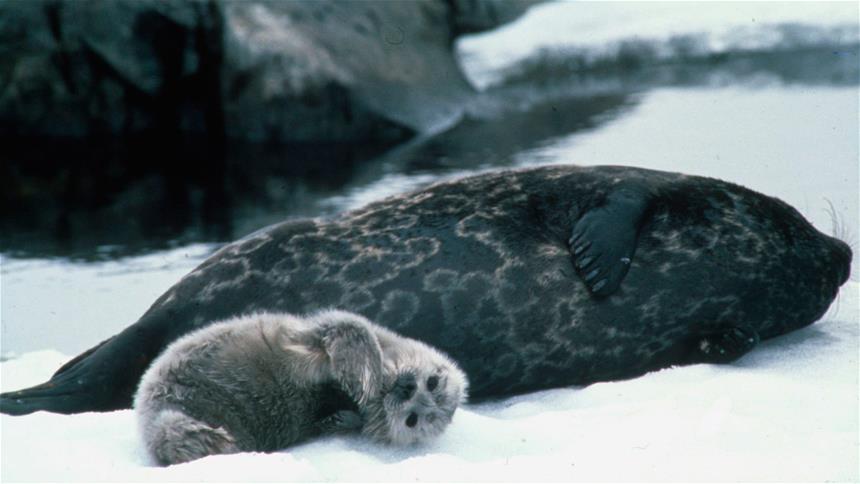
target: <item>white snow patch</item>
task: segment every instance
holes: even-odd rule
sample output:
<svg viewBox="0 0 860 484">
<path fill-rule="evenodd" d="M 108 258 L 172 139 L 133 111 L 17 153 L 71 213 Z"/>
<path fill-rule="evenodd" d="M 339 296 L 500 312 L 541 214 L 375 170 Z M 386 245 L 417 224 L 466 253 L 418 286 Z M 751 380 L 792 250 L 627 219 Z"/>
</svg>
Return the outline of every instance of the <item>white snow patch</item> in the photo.
<svg viewBox="0 0 860 484">
<path fill-rule="evenodd" d="M 460 38 L 457 43 L 457 50 L 468 78 L 479 88 L 484 88 L 501 79 L 505 69 L 546 48 L 573 48 L 590 51 L 596 58 L 615 50 L 624 41 L 650 41 L 660 44 L 682 36 L 701 36 L 708 52 L 719 53 L 729 50 L 763 50 L 779 48 L 787 43 L 817 43 L 822 41 L 851 44 L 858 42 L 858 7 L 856 2 L 794 2 L 776 1 L 742 2 L 568 1 L 555 1 L 534 6 L 521 18 L 498 29 Z M 813 26 L 823 29 L 807 38 L 797 38 L 784 33 L 781 26 Z"/>
<path fill-rule="evenodd" d="M 174 249 L 100 262 L 82 262 L 59 260 L 40 260 L 0 258 L 0 273 L 2 280 L 0 287 L 0 329 L 0 357 L 9 358 L 9 347 L 24 352 L 54 348 L 70 354 L 78 354 L 136 321 L 161 294 L 212 253 L 216 245 L 198 243 Z"/>
<path fill-rule="evenodd" d="M 662 370 L 631 380 L 540 392 L 490 403 L 467 405 L 457 413 L 447 432 L 429 446 L 397 450 L 376 445 L 357 437 L 331 437 L 271 454 L 252 453 L 212 457 L 167 468 L 154 467 L 139 441 L 132 410 L 67 416 L 41 412 L 23 417 L 0 416 L 0 481 L 13 481 L 381 481 L 799 481 L 858 481 L 858 344 L 860 340 L 860 282 L 849 281 L 840 295 L 839 310 L 812 326 L 766 342 L 732 366 L 700 365 Z M 31 352 L 0 364 L 3 392 L 42 381 L 67 358 L 54 351 Z"/>
</svg>

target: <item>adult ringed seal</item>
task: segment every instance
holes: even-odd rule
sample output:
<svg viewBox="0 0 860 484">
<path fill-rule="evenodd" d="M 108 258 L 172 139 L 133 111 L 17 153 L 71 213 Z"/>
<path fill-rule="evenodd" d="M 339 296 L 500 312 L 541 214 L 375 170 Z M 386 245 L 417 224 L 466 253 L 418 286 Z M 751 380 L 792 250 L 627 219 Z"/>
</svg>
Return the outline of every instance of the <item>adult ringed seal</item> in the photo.
<svg viewBox="0 0 860 484">
<path fill-rule="evenodd" d="M 814 229 L 798 212 L 784 202 L 724 181 L 630 167 L 606 166 L 590 167 L 559 166 L 490 173 L 438 184 L 406 195 L 392 197 L 329 220 L 303 220 L 278 223 L 222 248 L 162 295 L 136 323 L 65 364 L 46 384 L 0 395 L 0 412 L 22 414 L 40 410 L 67 413 L 128 408 L 142 373 L 167 344 L 206 323 L 256 311 L 304 314 L 327 306 L 358 313 L 403 335 L 429 344 L 447 353 L 468 375 L 472 399 L 635 376 L 651 370 L 677 364 L 732 361 L 752 349 L 759 341 L 808 325 L 822 316 L 848 277 L 852 254 L 847 245 Z"/>
</svg>

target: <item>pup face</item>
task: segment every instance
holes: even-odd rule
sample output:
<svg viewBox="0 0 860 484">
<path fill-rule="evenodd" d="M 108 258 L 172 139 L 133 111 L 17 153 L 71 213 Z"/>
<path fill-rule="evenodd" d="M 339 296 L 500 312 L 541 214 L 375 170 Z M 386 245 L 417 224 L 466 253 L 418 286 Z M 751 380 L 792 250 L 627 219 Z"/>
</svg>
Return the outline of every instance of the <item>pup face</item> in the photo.
<svg viewBox="0 0 860 484">
<path fill-rule="evenodd" d="M 412 355 L 399 365 L 394 361 L 388 373 L 379 399 L 367 406 L 365 432 L 378 439 L 394 445 L 407 445 L 425 442 L 441 434 L 451 421 L 454 413 L 459 405 L 465 401 L 468 386 L 466 378 L 462 371 L 445 356 L 426 348 L 433 353 L 422 354 L 420 359 Z"/>
</svg>

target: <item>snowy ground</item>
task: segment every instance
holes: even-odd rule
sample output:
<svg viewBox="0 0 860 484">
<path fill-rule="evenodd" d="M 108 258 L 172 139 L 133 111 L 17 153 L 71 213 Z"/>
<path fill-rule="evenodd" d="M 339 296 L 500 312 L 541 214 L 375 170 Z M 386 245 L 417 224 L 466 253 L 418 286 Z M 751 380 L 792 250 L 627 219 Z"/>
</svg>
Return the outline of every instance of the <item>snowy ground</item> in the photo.
<svg viewBox="0 0 860 484">
<path fill-rule="evenodd" d="M 598 481 L 858 481 L 858 297 L 860 284 L 851 280 L 843 290 L 838 303 L 823 320 L 810 327 L 768 342 L 732 366 L 701 365 L 663 370 L 632 380 L 541 392 L 489 404 L 468 405 L 457 413 L 449 430 L 433 445 L 398 451 L 348 437 L 328 438 L 278 453 L 217 456 L 169 468 L 153 467 L 137 438 L 133 411 L 65 416 L 41 412 L 26 417 L 0 417 L 2 481 L 306 481 L 329 480 L 370 481 L 522 481 L 575 480 Z M 44 380 L 66 357 L 54 351 L 33 352 L 2 364 L 3 388 L 16 388 Z"/>
<path fill-rule="evenodd" d="M 457 46 L 467 74 L 472 82 L 479 87 L 486 87 L 500 81 L 506 68 L 544 49 L 576 51 L 593 60 L 613 56 L 626 45 L 647 43 L 656 49 L 654 55 L 659 59 L 670 60 L 667 56 L 682 54 L 673 48 L 679 40 L 695 39 L 695 53 L 735 53 L 828 43 L 835 45 L 858 41 L 857 3 L 840 1 L 798 2 L 773 1 L 743 2 L 589 1 L 585 2 L 557 1 L 540 4 L 530 9 L 523 18 L 493 31 L 460 39 Z"/>
<path fill-rule="evenodd" d="M 632 380 L 535 393 L 488 404 L 468 405 L 457 413 L 449 430 L 431 446 L 402 450 L 379 447 L 358 438 L 329 438 L 277 453 L 217 456 L 165 469 L 152 466 L 142 449 L 131 411 L 63 416 L 43 412 L 23 417 L 0 416 L 0 481 L 302 481 L 325 480 L 376 481 L 860 481 L 860 428 L 858 351 L 860 347 L 860 257 L 856 256 L 851 279 L 826 316 L 811 327 L 768 341 L 732 366 L 701 365 L 663 370 Z M 857 254 L 860 135 L 857 86 L 765 85 L 749 86 L 665 87 L 639 94 L 621 111 L 596 127 L 551 140 L 517 155 L 506 166 L 523 166 L 547 163 L 626 164 L 719 177 L 777 196 L 797 207 L 820 231 L 831 232 L 828 199 Z M 0 390 L 12 390 L 44 381 L 64 361 L 136 320 L 153 300 L 212 251 L 212 246 L 199 244 L 139 257 L 97 263 L 2 259 Z M 770 30 L 749 30 L 749 25 L 807 22 L 824 26 L 857 25 L 856 3 L 832 4 L 708 4 L 704 7 L 673 3 L 628 4 L 552 4 L 538 7 L 521 21 L 494 34 L 475 36 L 459 45 L 477 83 L 489 85 L 503 68 L 546 45 L 589 45 L 598 50 L 633 35 L 647 38 L 707 31 L 708 46 L 716 52 L 733 42 L 767 45 Z M 339 206 L 347 208 L 387 194 L 378 180 L 351 189 Z M 399 191 L 434 179 L 420 173 L 382 182 Z"/>
</svg>

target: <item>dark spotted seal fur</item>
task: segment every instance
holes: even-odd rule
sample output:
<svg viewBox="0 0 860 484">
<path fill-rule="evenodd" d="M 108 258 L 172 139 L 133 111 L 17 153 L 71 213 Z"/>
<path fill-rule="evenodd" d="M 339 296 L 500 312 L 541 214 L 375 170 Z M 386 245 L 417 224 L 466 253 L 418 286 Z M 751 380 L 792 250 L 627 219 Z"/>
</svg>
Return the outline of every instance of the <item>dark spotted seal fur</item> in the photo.
<svg viewBox="0 0 860 484">
<path fill-rule="evenodd" d="M 449 354 L 469 376 L 472 398 L 514 394 L 544 388 L 630 377 L 673 364 L 733 361 L 760 341 L 809 324 L 822 316 L 848 276 L 851 252 L 847 245 L 815 230 L 797 211 L 781 201 L 724 181 L 628 167 L 587 167 L 561 166 L 484 174 L 438 185 L 381 201 L 331 220 L 292 221 L 275 225 L 222 248 L 160 297 L 135 324 L 66 364 L 44 385 L 1 395 L 0 410 L 9 414 L 46 410 L 65 413 L 127 408 L 143 370 L 169 342 L 206 323 L 253 311 L 273 311 L 303 314 L 330 306 L 355 312 L 404 335 L 423 341 Z"/>
</svg>

